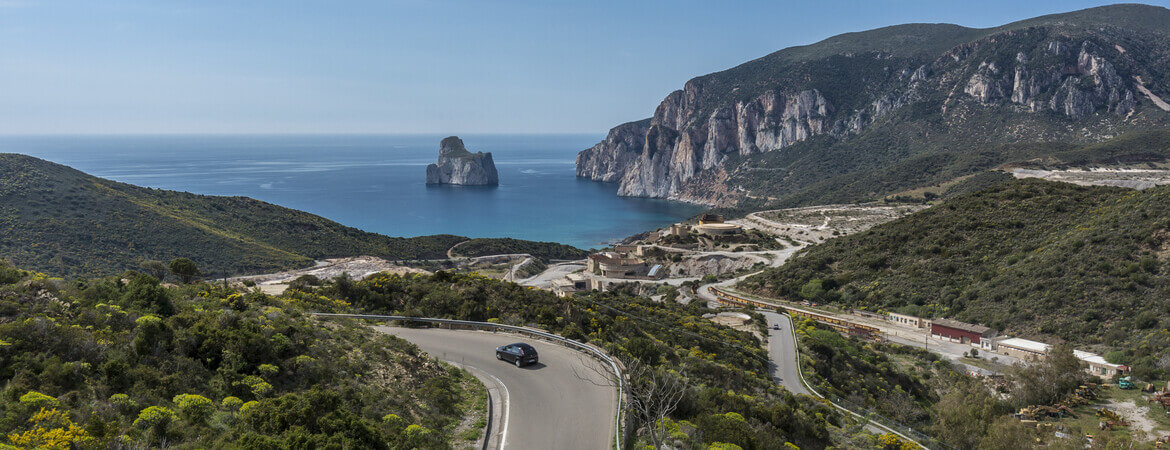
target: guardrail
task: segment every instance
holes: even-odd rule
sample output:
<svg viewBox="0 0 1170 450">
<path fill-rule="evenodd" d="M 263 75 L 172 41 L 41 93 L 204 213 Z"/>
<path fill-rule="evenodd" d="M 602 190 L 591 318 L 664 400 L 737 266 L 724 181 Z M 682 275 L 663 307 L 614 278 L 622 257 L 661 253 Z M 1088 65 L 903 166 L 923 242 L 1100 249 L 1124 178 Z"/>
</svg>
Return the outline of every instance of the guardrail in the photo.
<svg viewBox="0 0 1170 450">
<path fill-rule="evenodd" d="M 871 422 L 876 426 L 892 433 L 923 448 L 932 448 L 921 442 L 925 441 L 936 447 L 944 447 L 941 443 L 928 436 L 897 423 L 867 409 L 837 397 L 829 398 L 816 391 L 812 384 L 807 381 L 803 374 L 803 370 L 800 366 L 801 362 L 799 343 L 796 333 L 794 323 L 789 315 L 785 313 L 779 313 L 789 318 L 789 328 L 793 339 L 796 358 L 797 370 L 802 385 L 816 396 L 825 400 L 835 407 L 855 417 Z M 854 408 L 842 407 L 841 403 L 846 403 Z M 854 411 L 859 410 L 865 413 L 864 415 Z M 915 438 L 908 437 L 907 434 L 915 435 Z"/>
<path fill-rule="evenodd" d="M 598 347 L 569 339 L 539 329 L 495 323 L 446 319 L 402 316 L 324 313 L 309 313 L 314 316 L 362 319 L 428 323 L 453 325 L 509 331 L 549 340 L 583 351 L 608 364 L 611 371 L 616 375 L 618 382 L 618 404 L 615 419 L 614 449 L 621 449 L 621 422 L 623 409 L 622 402 L 624 395 L 624 376 L 619 362 L 611 357 Z"/>
<path fill-rule="evenodd" d="M 926 441 L 934 447 L 941 448 L 945 446 L 932 438 L 913 429 L 897 423 L 865 408 L 859 406 L 840 398 L 835 397 L 831 399 L 817 392 L 809 382 L 805 379 L 801 365 L 799 342 L 791 316 L 784 305 L 753 299 L 740 295 L 735 295 L 713 286 L 708 286 L 709 291 L 720 300 L 745 306 L 776 310 L 776 312 L 789 318 L 789 328 L 792 335 L 798 371 L 802 385 L 817 397 L 824 399 L 833 406 L 855 417 L 869 421 L 878 427 L 896 435 L 923 448 L 931 448 L 921 442 Z M 848 403 L 852 408 L 845 407 L 840 403 Z M 866 414 L 857 413 L 856 409 Z M 915 438 L 907 436 L 912 434 Z"/>
</svg>

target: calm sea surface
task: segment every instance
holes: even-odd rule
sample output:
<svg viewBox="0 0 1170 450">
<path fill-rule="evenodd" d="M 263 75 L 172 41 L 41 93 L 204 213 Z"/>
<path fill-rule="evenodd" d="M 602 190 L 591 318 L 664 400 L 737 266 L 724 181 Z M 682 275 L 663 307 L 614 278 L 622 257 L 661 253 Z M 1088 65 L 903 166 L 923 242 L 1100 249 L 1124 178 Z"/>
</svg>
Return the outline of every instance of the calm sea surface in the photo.
<svg viewBox="0 0 1170 450">
<path fill-rule="evenodd" d="M 575 153 L 598 142 L 601 136 L 585 135 L 462 135 L 468 150 L 491 152 L 499 172 L 499 187 L 426 186 L 425 165 L 435 161 L 441 136 L 89 136 L 0 137 L 0 152 L 22 153 L 64 164 L 97 176 L 138 185 L 212 195 L 242 195 L 317 214 L 350 226 L 391 236 L 413 236 L 444 233 L 475 237 L 504 237 L 559 242 L 587 248 L 671 223 L 700 212 L 701 208 L 677 202 L 616 197 L 616 185 L 580 180 L 575 177 Z"/>
</svg>

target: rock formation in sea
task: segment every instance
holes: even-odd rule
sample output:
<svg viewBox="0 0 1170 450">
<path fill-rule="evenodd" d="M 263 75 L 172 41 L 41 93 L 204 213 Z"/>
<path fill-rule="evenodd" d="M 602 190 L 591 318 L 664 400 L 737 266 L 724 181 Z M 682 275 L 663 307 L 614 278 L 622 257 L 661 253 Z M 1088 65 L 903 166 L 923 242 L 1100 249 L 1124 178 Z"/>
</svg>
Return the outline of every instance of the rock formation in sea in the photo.
<svg viewBox="0 0 1170 450">
<path fill-rule="evenodd" d="M 498 173 L 493 161 L 491 153 L 478 152 L 472 153 L 466 149 L 462 140 L 456 136 L 451 136 L 441 140 L 439 156 L 437 163 L 428 165 L 426 169 L 426 184 L 480 185 L 498 185 Z"/>
</svg>

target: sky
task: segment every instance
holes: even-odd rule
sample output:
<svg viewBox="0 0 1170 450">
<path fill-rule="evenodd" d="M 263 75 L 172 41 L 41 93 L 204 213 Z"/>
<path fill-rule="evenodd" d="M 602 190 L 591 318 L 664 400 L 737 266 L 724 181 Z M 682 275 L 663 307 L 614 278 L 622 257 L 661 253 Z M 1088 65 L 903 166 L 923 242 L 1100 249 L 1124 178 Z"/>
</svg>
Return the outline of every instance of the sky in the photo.
<svg viewBox="0 0 1170 450">
<path fill-rule="evenodd" d="M 724 69 L 789 46 L 809 44 L 840 33 L 910 22 L 948 22 L 973 27 L 989 27 L 1031 17 L 1109 3 L 1077 0 L 884 1 L 629 1 L 281 0 L 218 1 L 0 0 L 0 134 L 174 134 L 395 133 L 602 133 L 618 123 L 649 117 L 663 97 L 693 77 Z M 1149 2 L 1170 7 L 1170 0 Z"/>
</svg>

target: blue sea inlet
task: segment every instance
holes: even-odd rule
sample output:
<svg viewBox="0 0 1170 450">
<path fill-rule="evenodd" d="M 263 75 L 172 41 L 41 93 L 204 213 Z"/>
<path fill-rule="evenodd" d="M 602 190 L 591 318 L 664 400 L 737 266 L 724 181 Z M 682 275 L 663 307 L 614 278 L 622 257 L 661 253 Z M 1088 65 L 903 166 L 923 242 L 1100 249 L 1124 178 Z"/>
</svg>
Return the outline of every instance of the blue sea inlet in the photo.
<svg viewBox="0 0 1170 450">
<path fill-rule="evenodd" d="M 136 185 L 214 195 L 242 195 L 320 215 L 349 226 L 390 236 L 453 234 L 474 237 L 501 237 L 558 242 L 585 248 L 596 247 L 633 234 L 660 227 L 701 212 L 703 208 L 679 202 L 616 197 L 616 185 L 577 179 L 573 160 L 577 152 L 596 143 L 602 137 L 593 135 L 461 135 L 469 150 L 491 152 L 499 172 L 499 187 L 426 186 L 424 166 L 436 160 L 441 135 L 168 136 L 12 136 L 0 137 L 0 152 L 22 153 L 64 164 L 94 175 Z"/>
</svg>

